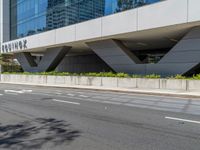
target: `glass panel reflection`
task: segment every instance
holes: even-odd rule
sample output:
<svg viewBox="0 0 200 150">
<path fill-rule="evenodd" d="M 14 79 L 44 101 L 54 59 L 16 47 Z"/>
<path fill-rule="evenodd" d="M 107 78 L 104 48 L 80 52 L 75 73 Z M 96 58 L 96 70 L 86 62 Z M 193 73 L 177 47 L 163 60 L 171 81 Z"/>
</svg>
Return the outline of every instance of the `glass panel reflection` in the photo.
<svg viewBox="0 0 200 150">
<path fill-rule="evenodd" d="M 11 40 L 34 34 L 70 25 L 88 20 L 115 13 L 131 9 L 145 5 L 157 2 L 162 0 L 11 0 Z"/>
</svg>

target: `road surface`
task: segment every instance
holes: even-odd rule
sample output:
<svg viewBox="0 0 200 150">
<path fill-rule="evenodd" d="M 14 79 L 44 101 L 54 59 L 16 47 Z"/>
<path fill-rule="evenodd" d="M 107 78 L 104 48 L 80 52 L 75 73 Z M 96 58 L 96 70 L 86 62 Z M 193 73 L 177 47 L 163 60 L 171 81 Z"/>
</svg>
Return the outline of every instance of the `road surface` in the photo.
<svg viewBox="0 0 200 150">
<path fill-rule="evenodd" d="M 148 95 L 103 91 L 86 90 L 62 88 L 31 86 L 7 84 L 0 84 L 0 150 L 200 150 L 200 99 L 180 98 L 161 96 L 152 96 Z"/>
</svg>

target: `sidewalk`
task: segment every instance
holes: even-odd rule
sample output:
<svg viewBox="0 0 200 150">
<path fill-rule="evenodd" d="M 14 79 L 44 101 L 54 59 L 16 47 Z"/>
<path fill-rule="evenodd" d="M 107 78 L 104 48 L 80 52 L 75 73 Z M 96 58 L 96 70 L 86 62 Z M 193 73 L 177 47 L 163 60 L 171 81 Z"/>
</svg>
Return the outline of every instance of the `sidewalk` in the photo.
<svg viewBox="0 0 200 150">
<path fill-rule="evenodd" d="M 43 84 L 36 84 L 18 83 L 11 83 L 1 82 L 0 84 L 14 84 L 36 86 L 52 87 L 63 88 L 81 89 L 90 90 L 96 90 L 107 91 L 118 92 L 131 93 L 142 94 L 151 95 L 168 96 L 176 97 L 193 98 L 200 98 L 200 93 L 199 91 L 193 92 L 195 91 L 186 91 L 174 90 L 170 90 L 152 89 L 144 89 L 134 88 L 130 89 L 124 88 L 113 88 L 97 86 L 84 86 L 80 85 L 74 86 L 63 85 Z"/>
</svg>

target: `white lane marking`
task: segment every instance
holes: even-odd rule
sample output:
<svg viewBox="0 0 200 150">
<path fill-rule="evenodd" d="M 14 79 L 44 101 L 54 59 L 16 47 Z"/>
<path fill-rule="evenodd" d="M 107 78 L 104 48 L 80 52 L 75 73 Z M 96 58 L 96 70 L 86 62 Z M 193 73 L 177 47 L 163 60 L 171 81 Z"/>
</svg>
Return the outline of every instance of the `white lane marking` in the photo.
<svg viewBox="0 0 200 150">
<path fill-rule="evenodd" d="M 113 104 L 117 105 L 121 105 L 123 104 L 119 102 L 109 101 L 101 101 L 102 103 Z"/>
<path fill-rule="evenodd" d="M 16 93 L 21 94 L 25 92 L 22 91 L 10 90 L 4 90 L 5 93 Z"/>
<path fill-rule="evenodd" d="M 166 116 L 165 119 L 173 120 L 177 121 L 181 121 L 191 123 L 200 124 L 200 121 L 190 120 L 179 118 L 170 117 Z"/>
<path fill-rule="evenodd" d="M 3 94 L 0 94 L 0 96 L 3 96 Z"/>
<path fill-rule="evenodd" d="M 69 95 L 67 96 L 61 95 L 59 95 L 56 97 L 69 98 L 68 96 L 70 96 L 72 96 L 70 98 L 78 100 L 85 101 L 94 102 L 108 104 L 122 105 L 124 104 L 119 102 L 109 101 L 100 100 L 90 99 L 88 96 L 88 99 L 83 99 L 83 96 L 82 98 L 80 97 L 73 97 L 76 95 L 70 94 L 66 94 Z M 31 93 L 29 94 L 38 95 L 42 95 L 51 96 L 52 94 L 37 93 Z"/>
<path fill-rule="evenodd" d="M 57 102 L 68 103 L 69 104 L 80 105 L 80 103 L 68 101 L 62 100 L 53 99 L 53 101 Z"/>
<path fill-rule="evenodd" d="M 22 92 L 29 92 L 27 93 L 34 91 L 32 90 L 24 90 L 23 88 Z"/>
<path fill-rule="evenodd" d="M 76 96 L 73 94 L 66 94 L 69 96 Z"/>
<path fill-rule="evenodd" d="M 84 95 L 78 95 L 81 97 L 88 98 L 88 96 Z"/>
<path fill-rule="evenodd" d="M 125 102 L 115 101 L 109 101 L 101 100 L 91 99 L 91 97 L 87 97 L 87 99 L 79 96 L 80 97 L 75 97 L 75 94 L 72 94 L 70 93 L 66 95 L 57 95 L 57 97 L 64 98 L 70 98 L 79 100 L 84 101 L 94 102 L 108 104 L 120 105 L 132 107 L 143 107 L 141 108 L 145 107 L 145 108 L 148 106 L 141 106 L 144 104 L 134 104 Z M 53 93 L 46 94 L 48 93 L 30 93 L 28 94 L 40 95 L 44 95 L 51 96 L 52 94 Z M 153 107 L 151 108 L 153 109 L 157 109 L 159 108 Z M 169 110 L 172 111 L 172 109 Z M 175 110 L 174 108 L 173 112 Z M 67 97 L 70 96 L 72 97 Z M 161 110 L 160 108 L 159 110 Z"/>
<path fill-rule="evenodd" d="M 16 93 L 20 94 L 27 93 L 31 93 L 32 91 L 33 90 L 28 90 L 22 89 L 24 90 L 17 90 L 19 91 L 15 90 L 4 90 L 5 93 Z"/>
<path fill-rule="evenodd" d="M 30 93 L 28 94 L 37 95 L 42 95 L 49 96 L 53 94 L 40 93 Z"/>
</svg>

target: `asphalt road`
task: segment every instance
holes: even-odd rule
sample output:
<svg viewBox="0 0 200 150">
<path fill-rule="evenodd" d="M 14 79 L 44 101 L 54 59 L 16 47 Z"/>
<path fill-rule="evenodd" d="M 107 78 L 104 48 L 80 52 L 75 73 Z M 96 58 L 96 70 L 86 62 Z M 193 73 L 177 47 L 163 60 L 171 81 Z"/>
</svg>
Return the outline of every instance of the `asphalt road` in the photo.
<svg viewBox="0 0 200 150">
<path fill-rule="evenodd" d="M 155 96 L 114 92 L 58 88 L 30 86 L 6 84 L 0 84 L 0 150 L 89 150 L 200 150 L 200 99 L 178 98 L 162 96 Z"/>
</svg>

